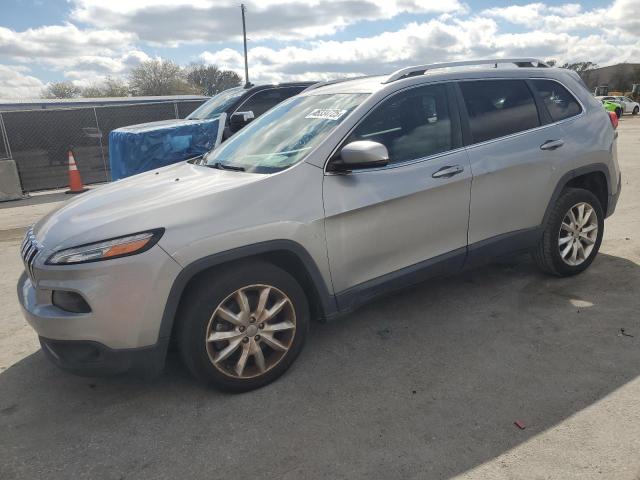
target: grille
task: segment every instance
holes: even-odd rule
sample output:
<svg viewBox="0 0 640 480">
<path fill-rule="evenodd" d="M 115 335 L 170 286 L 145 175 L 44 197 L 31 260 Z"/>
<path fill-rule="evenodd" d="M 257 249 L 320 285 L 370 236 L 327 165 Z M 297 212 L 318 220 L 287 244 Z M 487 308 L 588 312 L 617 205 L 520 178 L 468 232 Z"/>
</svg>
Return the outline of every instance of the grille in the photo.
<svg viewBox="0 0 640 480">
<path fill-rule="evenodd" d="M 33 228 L 29 228 L 27 231 L 21 246 L 21 256 L 25 265 L 25 269 L 32 281 L 34 280 L 34 275 L 33 266 L 36 258 L 41 249 L 36 240 L 33 232 Z"/>
</svg>

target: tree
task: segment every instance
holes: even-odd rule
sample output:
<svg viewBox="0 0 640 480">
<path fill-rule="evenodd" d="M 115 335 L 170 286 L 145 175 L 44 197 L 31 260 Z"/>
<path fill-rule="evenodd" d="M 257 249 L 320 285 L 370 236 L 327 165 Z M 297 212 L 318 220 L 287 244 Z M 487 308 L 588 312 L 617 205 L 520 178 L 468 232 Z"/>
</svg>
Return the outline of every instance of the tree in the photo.
<svg viewBox="0 0 640 480">
<path fill-rule="evenodd" d="M 129 96 L 130 89 L 126 82 L 119 79 L 115 79 L 111 77 L 107 77 L 104 82 L 103 86 L 102 91 L 105 97 L 124 97 Z"/>
<path fill-rule="evenodd" d="M 82 89 L 82 96 L 86 98 L 111 97 L 125 97 L 129 95 L 129 87 L 124 81 L 110 77 L 108 77 L 101 83 L 91 85 Z"/>
<path fill-rule="evenodd" d="M 201 63 L 193 63 L 187 68 L 186 75 L 187 81 L 197 89 L 197 91 L 203 95 L 212 96 L 224 90 L 241 85 L 241 78 L 236 72 L 228 70 L 221 70 L 215 65 L 205 65 Z"/>
<path fill-rule="evenodd" d="M 136 96 L 147 95 L 164 95 L 187 94 L 195 93 L 195 89 L 187 83 L 184 73 L 181 67 L 169 60 L 162 60 L 157 59 L 144 62 L 133 69 L 129 75 L 129 86 L 132 94 Z"/>
<path fill-rule="evenodd" d="M 102 89 L 100 85 L 94 84 L 89 86 L 82 88 L 81 95 L 82 97 L 87 98 L 93 98 L 102 97 Z"/>
<path fill-rule="evenodd" d="M 582 62 L 566 63 L 559 65 L 556 59 L 551 59 L 546 61 L 547 64 L 552 67 L 554 66 L 558 66 L 561 68 L 569 69 L 577 72 L 582 79 L 586 84 L 591 86 L 591 82 L 590 82 L 593 70 L 598 68 L 598 65 L 596 63 L 588 61 Z"/>
<path fill-rule="evenodd" d="M 599 67 L 596 63 L 589 61 L 584 61 L 586 62 L 566 63 L 560 68 L 564 68 L 576 71 L 581 78 L 587 85 L 591 85 L 591 78 L 592 70 L 593 70 Z"/>
<path fill-rule="evenodd" d="M 64 82 L 53 82 L 47 85 L 43 90 L 41 94 L 42 98 L 48 98 L 52 99 L 57 98 L 74 98 L 79 96 L 82 90 L 71 82 L 67 81 Z"/>
<path fill-rule="evenodd" d="M 588 61 L 584 61 L 586 62 L 566 63 L 560 67 L 563 68 L 573 70 L 577 72 L 581 77 L 584 73 L 599 67 L 596 63 Z"/>
</svg>

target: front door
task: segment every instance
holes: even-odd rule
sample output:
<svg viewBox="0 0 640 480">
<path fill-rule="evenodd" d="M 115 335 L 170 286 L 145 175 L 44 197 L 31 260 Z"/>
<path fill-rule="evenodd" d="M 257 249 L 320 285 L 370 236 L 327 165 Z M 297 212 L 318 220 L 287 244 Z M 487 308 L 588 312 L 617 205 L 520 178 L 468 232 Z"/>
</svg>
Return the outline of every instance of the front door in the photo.
<svg viewBox="0 0 640 480">
<path fill-rule="evenodd" d="M 342 145 L 358 140 L 369 140 L 383 143 L 389 151 L 390 164 L 383 168 L 367 169 L 344 174 L 326 174 L 324 181 L 323 192 L 328 253 L 334 289 L 338 296 L 352 289 L 380 285 L 426 265 L 425 261 L 455 257 L 461 263 L 466 249 L 471 175 L 467 154 L 461 146 L 459 122 L 448 86 L 439 84 L 416 87 L 396 93 L 377 106 L 355 129 Z"/>
</svg>

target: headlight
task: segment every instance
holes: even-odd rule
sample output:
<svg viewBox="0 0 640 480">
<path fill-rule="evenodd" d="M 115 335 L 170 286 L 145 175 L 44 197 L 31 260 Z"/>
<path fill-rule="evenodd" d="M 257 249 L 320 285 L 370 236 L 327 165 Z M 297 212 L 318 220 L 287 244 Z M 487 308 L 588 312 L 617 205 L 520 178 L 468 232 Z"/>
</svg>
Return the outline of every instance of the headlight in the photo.
<svg viewBox="0 0 640 480">
<path fill-rule="evenodd" d="M 156 229 L 149 231 L 115 238 L 103 241 L 83 245 L 59 251 L 55 253 L 47 260 L 46 264 L 55 265 L 74 264 L 91 262 L 123 257 L 141 253 L 151 248 L 160 238 L 164 232 L 164 229 Z"/>
</svg>

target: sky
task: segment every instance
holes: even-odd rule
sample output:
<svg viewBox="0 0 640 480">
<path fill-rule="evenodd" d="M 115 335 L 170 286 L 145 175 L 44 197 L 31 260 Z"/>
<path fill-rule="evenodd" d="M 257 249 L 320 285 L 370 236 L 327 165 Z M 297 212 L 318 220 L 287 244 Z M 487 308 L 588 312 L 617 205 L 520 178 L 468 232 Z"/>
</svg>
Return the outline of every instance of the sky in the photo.
<svg viewBox="0 0 640 480">
<path fill-rule="evenodd" d="M 640 0 L 584 1 L 576 4 L 561 1 L 531 2 L 436 0 L 246 0 L 250 78 L 253 83 L 279 82 L 291 80 L 320 80 L 357 75 L 387 73 L 404 66 L 445 61 L 485 58 L 530 57 L 568 62 L 591 61 L 603 66 L 624 62 L 640 62 Z M 243 75 L 242 36 L 239 0 L 0 0 L 0 98 L 37 98 L 48 82 L 70 81 L 82 87 L 97 84 L 108 77 L 125 78 L 132 68 L 147 60 L 157 58 L 169 59 L 181 65 L 200 62 L 234 70 Z"/>
</svg>

